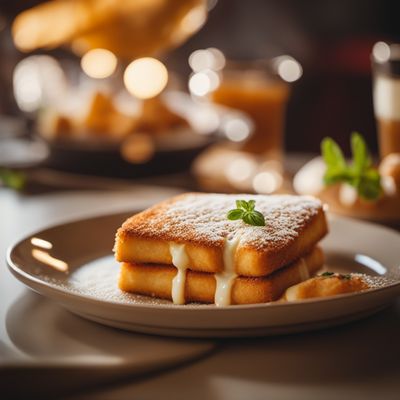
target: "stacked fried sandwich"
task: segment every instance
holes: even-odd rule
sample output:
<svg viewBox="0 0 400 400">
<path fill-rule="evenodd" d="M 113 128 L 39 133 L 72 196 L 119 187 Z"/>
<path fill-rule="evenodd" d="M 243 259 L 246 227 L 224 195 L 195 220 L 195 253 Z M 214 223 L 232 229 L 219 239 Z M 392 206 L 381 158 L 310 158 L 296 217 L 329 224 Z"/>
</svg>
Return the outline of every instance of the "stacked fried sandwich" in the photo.
<svg viewBox="0 0 400 400">
<path fill-rule="evenodd" d="M 191 302 L 212 303 L 219 305 L 264 303 L 277 300 L 287 288 L 307 279 L 323 266 L 323 252 L 316 244 L 327 234 L 327 223 L 321 203 L 311 197 L 283 195 L 238 195 L 187 193 L 162 202 L 126 220 L 116 234 L 115 253 L 116 259 L 122 263 L 119 284 L 121 290 L 171 300 L 177 305 Z M 251 223 L 252 219 L 228 219 L 228 211 L 237 208 L 237 200 L 249 204 L 261 214 L 264 224 Z"/>
</svg>

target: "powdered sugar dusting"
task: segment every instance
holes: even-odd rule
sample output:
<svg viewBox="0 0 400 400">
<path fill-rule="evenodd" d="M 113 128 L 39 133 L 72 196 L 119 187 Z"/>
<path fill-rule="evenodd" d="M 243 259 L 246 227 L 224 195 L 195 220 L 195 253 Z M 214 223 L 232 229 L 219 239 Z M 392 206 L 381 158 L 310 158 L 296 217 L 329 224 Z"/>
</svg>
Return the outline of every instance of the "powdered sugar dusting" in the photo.
<svg viewBox="0 0 400 400">
<path fill-rule="evenodd" d="M 108 302 L 137 305 L 137 304 L 156 305 L 172 305 L 171 301 L 149 297 L 122 291 L 118 287 L 118 280 L 120 268 L 111 254 L 94 260 L 81 266 L 73 271 L 71 275 L 65 276 L 63 280 L 58 277 L 52 277 L 44 273 L 38 274 L 37 277 L 43 281 L 68 293 Z"/>
<path fill-rule="evenodd" d="M 211 246 L 222 247 L 226 238 L 240 233 L 241 239 L 239 247 L 251 247 L 260 250 L 273 247 L 277 248 L 283 247 L 297 237 L 308 223 L 321 209 L 321 204 L 318 200 L 305 196 L 277 195 L 257 195 L 237 194 L 236 195 L 189 193 L 169 200 L 139 214 L 126 221 L 120 231 L 121 235 L 133 235 L 151 239 L 151 238 L 179 242 L 192 242 L 201 243 Z M 232 221 L 227 219 L 227 212 L 231 209 L 236 208 L 235 201 L 239 199 L 248 200 L 252 199 L 256 201 L 256 209 L 264 215 L 266 223 L 263 227 L 247 225 L 241 220 Z"/>
<path fill-rule="evenodd" d="M 114 258 L 111 254 L 104 257 L 93 259 L 92 261 L 78 267 L 69 275 L 48 275 L 48 269 L 42 269 L 40 273 L 34 274 L 35 277 L 57 289 L 62 290 L 71 294 L 87 297 L 101 301 L 130 305 L 158 305 L 175 307 L 171 301 L 147 296 L 124 292 L 118 288 L 119 264 L 115 262 Z M 386 276 L 372 276 L 353 272 L 352 268 L 357 266 L 351 263 L 353 259 L 348 259 L 350 263 L 348 269 L 346 266 L 346 273 L 350 273 L 355 276 L 360 276 L 368 285 L 370 289 L 380 289 L 398 283 L 400 278 L 399 271 L 394 268 L 388 272 Z M 328 251 L 327 256 L 327 265 L 332 264 L 331 258 L 332 256 Z M 201 306 L 213 308 L 214 306 L 210 304 Z"/>
</svg>

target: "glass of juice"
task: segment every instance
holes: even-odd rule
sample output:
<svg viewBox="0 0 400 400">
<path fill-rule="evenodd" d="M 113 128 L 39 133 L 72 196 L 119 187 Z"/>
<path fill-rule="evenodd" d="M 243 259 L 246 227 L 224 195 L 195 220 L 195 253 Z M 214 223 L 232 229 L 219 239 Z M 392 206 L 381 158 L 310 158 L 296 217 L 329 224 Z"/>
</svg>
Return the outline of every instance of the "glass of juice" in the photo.
<svg viewBox="0 0 400 400">
<path fill-rule="evenodd" d="M 285 113 L 290 91 L 289 83 L 283 79 L 278 73 L 273 62 L 269 61 L 235 62 L 228 62 L 223 71 L 220 85 L 211 95 L 212 100 L 216 103 L 244 112 L 251 118 L 254 125 L 253 133 L 243 144 L 241 150 L 261 155 L 270 160 L 282 161 Z"/>
<path fill-rule="evenodd" d="M 373 93 L 374 111 L 377 123 L 379 148 L 381 159 L 389 154 L 394 153 L 400 153 L 400 44 L 388 44 L 384 42 L 377 42 L 374 47 L 372 54 L 373 76 Z"/>
</svg>

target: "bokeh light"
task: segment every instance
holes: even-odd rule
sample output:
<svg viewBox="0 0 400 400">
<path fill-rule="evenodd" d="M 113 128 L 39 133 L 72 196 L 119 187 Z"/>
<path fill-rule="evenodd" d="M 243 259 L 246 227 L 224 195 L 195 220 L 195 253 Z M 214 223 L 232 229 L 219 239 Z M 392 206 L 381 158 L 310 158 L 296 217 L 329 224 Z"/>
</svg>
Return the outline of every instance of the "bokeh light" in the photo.
<svg viewBox="0 0 400 400">
<path fill-rule="evenodd" d="M 191 53 L 188 60 L 190 66 L 194 72 L 198 72 L 207 69 L 211 68 L 213 62 L 213 58 L 212 53 L 207 50 L 203 49 L 199 49 Z"/>
<path fill-rule="evenodd" d="M 344 206 L 349 207 L 353 206 L 356 202 L 358 198 L 358 194 L 356 189 L 348 184 L 344 183 L 340 185 L 339 192 L 339 199 L 340 203 Z"/>
<path fill-rule="evenodd" d="M 193 52 L 191 54 L 188 61 L 190 66 L 194 72 L 198 72 L 209 69 L 211 70 L 218 71 L 224 68 L 226 60 L 224 55 L 219 49 L 213 48 L 206 49 L 200 49 Z"/>
<path fill-rule="evenodd" d="M 29 112 L 33 112 L 50 103 L 55 103 L 64 97 L 67 87 L 66 80 L 62 69 L 57 60 L 52 57 L 45 55 L 36 55 L 25 58 L 17 64 L 13 72 L 13 86 L 14 96 L 18 106 L 22 111 Z"/>
<path fill-rule="evenodd" d="M 255 172 L 257 168 L 257 162 L 253 158 L 249 157 L 241 157 L 234 160 L 228 164 L 226 169 L 225 174 L 229 182 L 236 187 L 241 188 L 247 188 L 248 184 Z"/>
<path fill-rule="evenodd" d="M 274 192 L 279 189 L 282 184 L 283 177 L 276 171 L 270 170 L 272 171 L 264 171 L 259 173 L 255 175 L 252 182 L 253 188 L 257 193 L 265 194 L 269 194 Z"/>
<path fill-rule="evenodd" d="M 155 58 L 145 57 L 136 60 L 129 64 L 124 73 L 124 83 L 128 91 L 133 95 L 141 99 L 146 99 L 154 97 L 160 93 L 166 86 L 168 82 L 168 71 L 164 64 Z"/>
<path fill-rule="evenodd" d="M 190 92 L 197 96 L 203 96 L 207 94 L 210 90 L 211 86 L 211 83 L 209 78 L 206 73 L 202 72 L 198 72 L 200 73 L 193 74 L 189 80 L 189 88 Z"/>
<path fill-rule="evenodd" d="M 235 142 L 239 142 L 243 141 L 248 138 L 251 132 L 251 127 L 249 123 L 245 120 L 240 118 L 231 118 L 224 122 L 223 127 L 224 132 L 227 138 Z"/>
<path fill-rule="evenodd" d="M 375 44 L 372 51 L 373 56 L 376 61 L 380 63 L 384 63 L 390 59 L 391 53 L 390 47 L 387 43 L 380 41 Z"/>
<path fill-rule="evenodd" d="M 153 139 L 147 134 L 143 133 L 135 133 L 127 138 L 121 145 L 121 154 L 124 160 L 131 163 L 135 164 L 139 164 L 144 163 L 150 160 L 153 156 L 155 151 L 155 147 Z"/>
<path fill-rule="evenodd" d="M 181 91 L 171 90 L 163 94 L 163 98 L 170 109 L 188 121 L 191 127 L 199 134 L 209 135 L 215 132 L 221 126 L 221 119 L 219 114 L 215 107 L 207 102 L 195 102 L 190 95 Z"/>
<path fill-rule="evenodd" d="M 207 12 L 203 5 L 194 8 L 189 11 L 181 21 L 180 27 L 184 34 L 188 35 L 192 34 L 201 28 L 204 24 L 206 20 L 207 16 Z"/>
<path fill-rule="evenodd" d="M 220 83 L 220 79 L 219 75 L 215 71 L 209 70 L 203 70 L 205 71 L 195 73 L 190 77 L 189 82 L 189 89 L 192 94 L 196 96 L 204 96 L 213 91 L 218 87 Z"/>
<path fill-rule="evenodd" d="M 117 66 L 117 59 L 115 55 L 109 50 L 97 48 L 89 51 L 82 57 L 81 62 L 81 66 L 83 70 L 89 77 L 99 79 L 107 78 L 113 74 Z"/>
<path fill-rule="evenodd" d="M 289 82 L 293 82 L 299 79 L 303 75 L 303 70 L 301 64 L 292 57 L 284 55 L 276 58 L 275 61 L 275 66 L 277 71 L 279 75 L 284 81 Z"/>
</svg>

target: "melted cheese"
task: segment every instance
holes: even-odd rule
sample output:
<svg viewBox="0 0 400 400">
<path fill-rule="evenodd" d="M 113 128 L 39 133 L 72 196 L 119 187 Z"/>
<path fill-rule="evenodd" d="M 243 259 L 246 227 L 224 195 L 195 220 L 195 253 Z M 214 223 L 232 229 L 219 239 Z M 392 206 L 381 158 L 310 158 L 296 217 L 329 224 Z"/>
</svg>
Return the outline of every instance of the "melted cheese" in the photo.
<svg viewBox="0 0 400 400">
<path fill-rule="evenodd" d="M 186 253 L 185 244 L 178 244 L 171 242 L 169 247 L 172 259 L 172 263 L 177 269 L 177 273 L 172 282 L 172 299 L 174 304 L 185 304 L 185 289 L 186 275 L 186 271 L 189 265 L 189 259 Z"/>
<path fill-rule="evenodd" d="M 287 301 L 294 301 L 298 300 L 298 285 L 294 285 L 288 288 L 287 288 L 283 296 L 283 300 L 284 299 Z"/>
<path fill-rule="evenodd" d="M 300 258 L 299 269 L 299 273 L 301 281 L 300 283 L 287 288 L 283 297 L 285 299 L 288 301 L 294 301 L 298 299 L 298 290 L 299 286 L 298 285 L 307 280 L 310 278 L 310 275 L 307 264 L 304 258 Z"/>
<path fill-rule="evenodd" d="M 215 274 L 216 283 L 215 302 L 216 306 L 226 306 L 231 304 L 231 293 L 233 284 L 235 279 L 237 275 L 235 271 L 235 255 L 237 247 L 240 241 L 240 236 L 238 235 L 232 238 L 226 238 L 224 246 L 223 256 L 224 264 L 224 270 L 220 273 Z"/>
<path fill-rule="evenodd" d="M 238 235 L 232 238 L 226 238 L 223 252 L 224 270 L 220 273 L 215 274 L 216 283 L 215 302 L 216 306 L 226 306 L 231 304 L 231 294 L 234 281 L 237 276 L 235 269 L 235 256 L 237 247 L 240 241 L 240 236 Z M 189 266 L 189 258 L 186 253 L 185 244 L 178 244 L 171 242 L 169 245 L 170 252 L 172 259 L 172 263 L 177 269 L 177 273 L 172 282 L 172 299 L 174 304 L 185 304 L 185 293 L 186 271 Z"/>
</svg>

